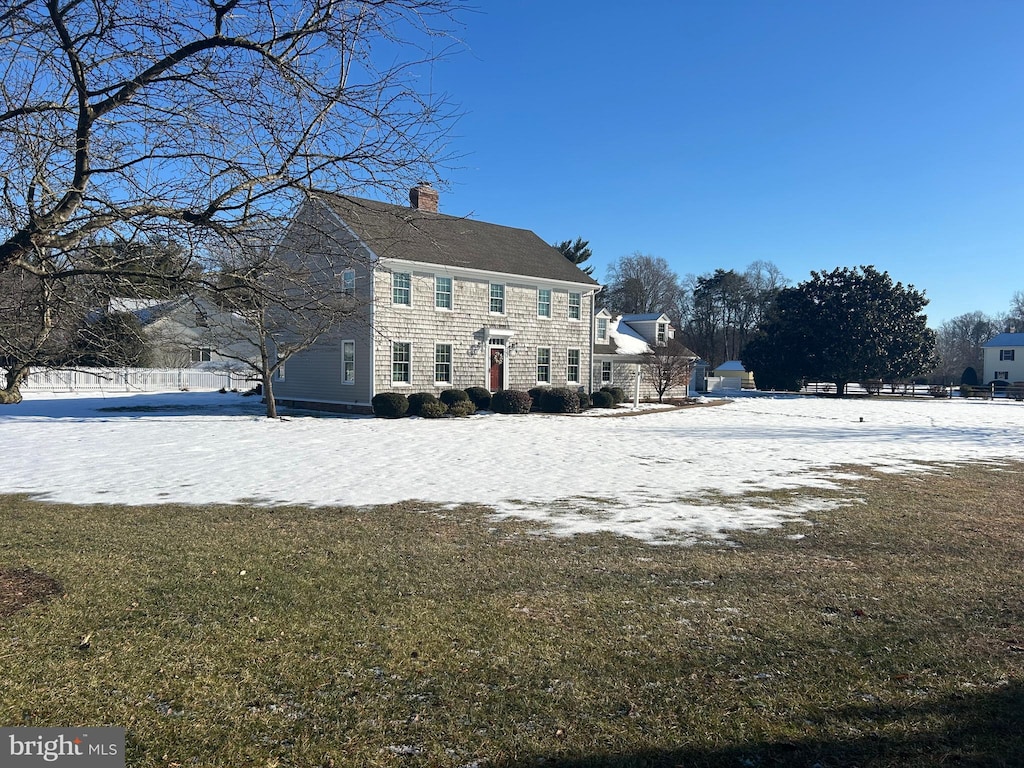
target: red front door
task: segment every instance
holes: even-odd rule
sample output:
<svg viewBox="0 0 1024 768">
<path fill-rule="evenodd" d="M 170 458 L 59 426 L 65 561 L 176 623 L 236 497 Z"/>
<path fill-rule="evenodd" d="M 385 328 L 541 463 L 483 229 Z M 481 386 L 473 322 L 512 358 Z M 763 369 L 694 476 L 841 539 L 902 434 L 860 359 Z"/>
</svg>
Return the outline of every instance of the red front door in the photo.
<svg viewBox="0 0 1024 768">
<path fill-rule="evenodd" d="M 489 384 L 491 391 L 497 391 L 502 389 L 503 381 L 504 349 L 498 348 L 490 348 L 490 355 L 489 378 Z"/>
</svg>

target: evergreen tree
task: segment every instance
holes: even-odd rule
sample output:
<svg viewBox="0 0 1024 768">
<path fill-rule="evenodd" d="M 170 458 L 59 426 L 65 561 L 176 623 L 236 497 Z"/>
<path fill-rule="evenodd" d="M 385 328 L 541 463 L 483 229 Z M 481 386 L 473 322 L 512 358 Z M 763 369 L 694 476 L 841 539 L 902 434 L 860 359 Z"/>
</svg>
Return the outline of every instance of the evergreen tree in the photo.
<svg viewBox="0 0 1024 768">
<path fill-rule="evenodd" d="M 903 380 L 932 369 L 935 345 L 935 332 L 927 328 L 927 317 L 922 313 L 928 299 L 913 287 L 893 282 L 888 273 L 866 266 L 853 269 L 842 268 L 827 272 L 811 272 L 811 280 L 780 292 L 759 337 L 746 346 L 741 357 L 745 365 L 752 370 L 760 387 L 769 381 L 785 380 L 790 386 L 799 378 L 835 382 L 837 394 L 844 394 L 848 383 L 869 379 Z"/>
</svg>

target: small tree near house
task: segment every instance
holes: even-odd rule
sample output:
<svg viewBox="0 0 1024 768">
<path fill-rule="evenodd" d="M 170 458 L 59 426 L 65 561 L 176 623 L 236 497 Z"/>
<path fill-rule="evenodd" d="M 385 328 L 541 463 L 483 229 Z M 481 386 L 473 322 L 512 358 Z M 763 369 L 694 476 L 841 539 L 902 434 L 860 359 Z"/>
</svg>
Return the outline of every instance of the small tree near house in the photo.
<svg viewBox="0 0 1024 768">
<path fill-rule="evenodd" d="M 692 351 L 672 338 L 666 344 L 657 346 L 642 356 L 641 369 L 642 373 L 651 383 L 658 395 L 658 402 L 663 402 L 664 396 L 674 389 L 681 388 L 686 393 L 696 360 Z"/>
</svg>

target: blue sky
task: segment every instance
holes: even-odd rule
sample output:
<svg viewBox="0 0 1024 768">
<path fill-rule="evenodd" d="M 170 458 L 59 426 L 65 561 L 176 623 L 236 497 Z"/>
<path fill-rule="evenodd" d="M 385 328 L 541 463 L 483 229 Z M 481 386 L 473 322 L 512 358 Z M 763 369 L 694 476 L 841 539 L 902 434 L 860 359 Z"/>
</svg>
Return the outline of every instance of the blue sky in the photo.
<svg viewBox="0 0 1024 768">
<path fill-rule="evenodd" d="M 637 251 L 665 258 L 681 276 L 744 267 L 758 259 L 773 261 L 793 283 L 807 279 L 812 271 L 870 263 L 927 292 L 931 326 L 964 312 L 1006 313 L 1013 292 L 1024 288 L 1024 3 L 1017 0 L 718 0 L 620 3 L 597 0 L 511 0 L 480 3 L 479 11 L 463 16 L 466 49 L 433 70 L 433 88 L 447 91 L 463 112 L 449 147 L 460 156 L 442 181 L 441 211 L 533 230 L 549 242 L 581 236 L 591 242 L 599 280 L 611 262 Z"/>
</svg>

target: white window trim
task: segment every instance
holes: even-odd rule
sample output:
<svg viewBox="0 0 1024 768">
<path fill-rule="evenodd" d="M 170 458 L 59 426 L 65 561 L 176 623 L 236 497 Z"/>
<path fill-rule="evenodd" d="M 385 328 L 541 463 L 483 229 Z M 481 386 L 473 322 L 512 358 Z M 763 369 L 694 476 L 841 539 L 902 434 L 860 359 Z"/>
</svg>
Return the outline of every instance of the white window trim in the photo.
<svg viewBox="0 0 1024 768">
<path fill-rule="evenodd" d="M 342 271 L 342 293 L 346 296 L 355 296 L 355 285 L 356 279 L 355 270 L 350 268 Z M 351 288 L 346 285 L 349 276 L 351 276 Z"/>
<path fill-rule="evenodd" d="M 342 354 L 342 379 L 341 383 L 346 386 L 354 386 L 356 378 L 356 347 L 355 340 L 350 339 L 342 340 L 341 346 Z M 345 377 L 345 367 L 346 363 L 345 356 L 345 347 L 351 343 L 352 351 L 352 379 L 348 381 Z"/>
<path fill-rule="evenodd" d="M 595 341 L 605 343 L 608 341 L 608 318 L 599 317 L 595 319 Z M 603 322 L 604 328 L 604 333 L 602 334 L 600 329 Z"/>
<path fill-rule="evenodd" d="M 580 348 L 567 348 L 566 365 L 566 378 L 567 384 L 573 384 L 577 385 L 581 384 L 582 374 L 582 354 Z M 571 367 L 570 356 L 572 352 L 576 352 L 577 356 L 576 371 L 576 378 L 574 379 L 570 378 L 569 371 Z"/>
<path fill-rule="evenodd" d="M 454 280 L 452 277 L 443 275 L 434 275 L 434 306 L 435 310 L 443 312 L 452 312 L 454 309 Z M 449 281 L 449 286 L 448 295 L 450 306 L 446 307 L 438 305 L 438 280 L 445 279 Z"/>
<path fill-rule="evenodd" d="M 507 292 L 505 283 L 493 282 L 489 282 L 488 295 L 488 313 L 492 315 L 501 316 L 505 316 L 507 309 Z M 496 311 L 491 308 L 493 299 L 492 291 L 495 286 L 501 287 L 501 304 L 502 310 Z"/>
<path fill-rule="evenodd" d="M 568 291 L 567 315 L 567 319 L 572 322 L 578 322 L 582 321 L 583 311 L 583 296 L 582 292 L 572 291 Z M 579 297 L 579 302 L 577 306 L 579 313 L 579 317 L 572 317 L 573 304 L 572 299 L 573 295 Z"/>
<path fill-rule="evenodd" d="M 451 343 L 447 343 L 443 342 L 439 343 L 436 342 L 434 346 L 435 348 L 434 361 L 434 380 L 435 386 L 443 385 L 452 386 L 454 379 L 454 355 L 455 345 Z M 449 376 L 448 380 L 442 380 L 437 378 L 438 352 L 439 347 L 448 347 L 448 362 Z"/>
<path fill-rule="evenodd" d="M 549 288 L 537 288 L 537 299 L 536 303 L 537 317 L 538 319 L 551 320 L 553 316 L 553 296 L 554 292 Z M 547 291 L 548 296 L 547 305 L 547 314 L 541 314 L 541 291 Z"/>
<path fill-rule="evenodd" d="M 391 290 L 392 306 L 397 307 L 412 307 L 413 284 L 412 273 L 406 272 L 392 272 Z M 402 275 L 408 278 L 408 287 L 403 290 L 408 290 L 408 302 L 399 302 L 395 300 L 397 288 L 395 282 L 395 278 Z"/>
<path fill-rule="evenodd" d="M 601 361 L 600 383 L 605 384 L 610 384 L 613 379 L 613 365 L 611 361 Z M 607 366 L 607 378 L 605 378 L 605 366 Z"/>
<path fill-rule="evenodd" d="M 552 356 L 550 347 L 538 347 L 535 359 L 535 367 L 537 382 L 538 385 L 551 384 L 551 374 Z M 541 364 L 540 359 L 540 353 L 543 349 L 547 351 L 547 361 L 545 364 L 547 368 L 547 379 L 545 380 L 540 378 L 540 368 Z"/>
<path fill-rule="evenodd" d="M 391 385 L 399 387 L 412 387 L 413 358 L 413 346 L 410 341 L 394 340 L 391 345 L 390 367 L 391 373 Z M 408 367 L 408 381 L 396 380 L 394 376 L 395 370 L 395 344 L 405 344 L 408 348 L 408 359 L 406 363 Z"/>
</svg>

